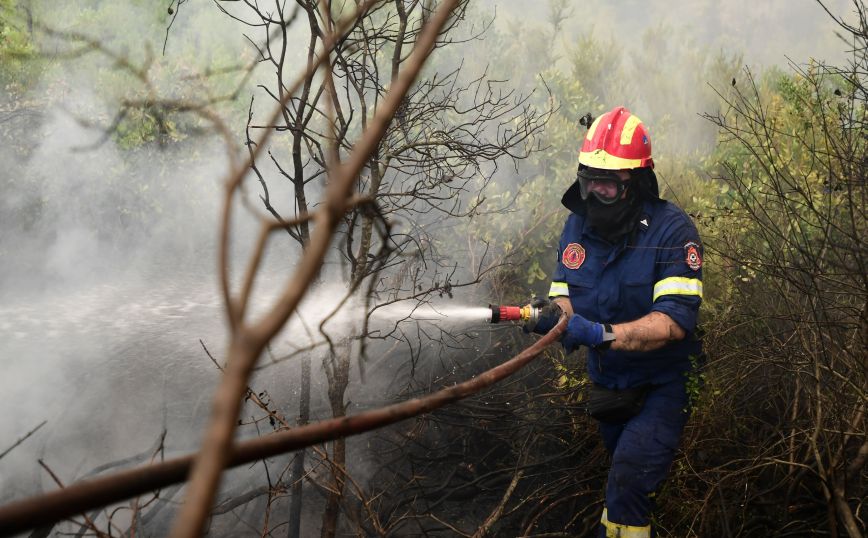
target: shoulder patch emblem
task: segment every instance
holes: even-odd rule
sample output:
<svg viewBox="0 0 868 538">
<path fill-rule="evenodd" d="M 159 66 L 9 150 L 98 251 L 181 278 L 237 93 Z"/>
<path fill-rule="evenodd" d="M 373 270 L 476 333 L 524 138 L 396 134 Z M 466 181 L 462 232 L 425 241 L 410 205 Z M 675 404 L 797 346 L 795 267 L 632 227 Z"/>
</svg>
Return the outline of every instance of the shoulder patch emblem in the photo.
<svg viewBox="0 0 868 538">
<path fill-rule="evenodd" d="M 569 243 L 563 252 L 562 263 L 566 268 L 575 270 L 579 268 L 583 263 L 585 259 L 585 250 L 579 243 Z"/>
<path fill-rule="evenodd" d="M 700 245 L 695 242 L 691 241 L 684 244 L 685 256 L 685 260 L 688 267 L 694 271 L 698 271 L 701 267 L 703 262 L 700 252 Z"/>
</svg>

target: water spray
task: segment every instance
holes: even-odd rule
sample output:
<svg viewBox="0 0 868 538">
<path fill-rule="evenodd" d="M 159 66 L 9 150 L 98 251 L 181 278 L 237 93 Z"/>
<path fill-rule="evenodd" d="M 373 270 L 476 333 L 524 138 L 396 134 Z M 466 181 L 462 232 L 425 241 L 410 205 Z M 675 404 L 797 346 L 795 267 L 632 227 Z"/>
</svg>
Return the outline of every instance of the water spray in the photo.
<svg viewBox="0 0 868 538">
<path fill-rule="evenodd" d="M 503 321 L 507 321 L 536 322 L 539 318 L 541 308 L 530 305 L 523 306 L 489 305 L 490 313 L 490 317 L 486 320 L 492 323 L 499 323 Z"/>
</svg>

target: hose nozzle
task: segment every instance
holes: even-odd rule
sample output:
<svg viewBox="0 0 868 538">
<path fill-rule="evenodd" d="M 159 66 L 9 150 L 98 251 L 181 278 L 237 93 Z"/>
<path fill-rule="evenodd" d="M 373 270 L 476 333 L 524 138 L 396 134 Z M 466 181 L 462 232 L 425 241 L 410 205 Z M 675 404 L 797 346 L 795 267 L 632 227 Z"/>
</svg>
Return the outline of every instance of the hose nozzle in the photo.
<svg viewBox="0 0 868 538">
<path fill-rule="evenodd" d="M 502 321 L 519 321 L 523 322 L 532 321 L 536 321 L 539 317 L 540 313 L 540 309 L 531 305 L 519 306 L 493 305 L 489 305 L 491 312 L 490 323 L 498 323 Z"/>
</svg>

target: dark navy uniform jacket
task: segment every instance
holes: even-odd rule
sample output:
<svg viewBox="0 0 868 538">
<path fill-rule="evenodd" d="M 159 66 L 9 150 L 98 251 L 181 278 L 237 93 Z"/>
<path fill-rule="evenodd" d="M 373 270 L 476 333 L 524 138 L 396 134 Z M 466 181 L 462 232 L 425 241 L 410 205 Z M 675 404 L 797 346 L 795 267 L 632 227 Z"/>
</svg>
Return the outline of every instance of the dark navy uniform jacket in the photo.
<svg viewBox="0 0 868 538">
<path fill-rule="evenodd" d="M 566 222 L 558 247 L 558 263 L 553 275 L 549 297 L 568 296 L 575 312 L 592 321 L 611 324 L 633 321 L 655 311 L 665 313 L 687 332 L 686 338 L 650 352 L 598 351 L 590 348 L 588 358 L 588 371 L 592 381 L 613 388 L 625 388 L 649 383 L 660 384 L 675 380 L 691 369 L 690 355 L 698 357 L 701 353 L 701 344 L 695 336 L 698 310 L 702 299 L 702 248 L 697 230 L 688 216 L 675 205 L 659 199 L 645 201 L 636 231 L 616 245 L 603 240 L 588 225 L 584 216 L 572 212 Z"/>
</svg>

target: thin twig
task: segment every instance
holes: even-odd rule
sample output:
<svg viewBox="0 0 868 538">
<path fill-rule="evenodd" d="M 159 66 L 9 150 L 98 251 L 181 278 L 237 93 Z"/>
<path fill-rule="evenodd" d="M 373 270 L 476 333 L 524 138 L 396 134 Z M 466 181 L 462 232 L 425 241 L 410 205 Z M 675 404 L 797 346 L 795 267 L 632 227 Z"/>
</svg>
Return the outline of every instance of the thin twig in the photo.
<svg viewBox="0 0 868 538">
<path fill-rule="evenodd" d="M 42 422 L 26 434 L 20 438 L 8 448 L 1 453 L 0 454 L 0 460 L 9 453 L 15 448 L 21 444 L 47 423 L 47 419 Z"/>
</svg>

